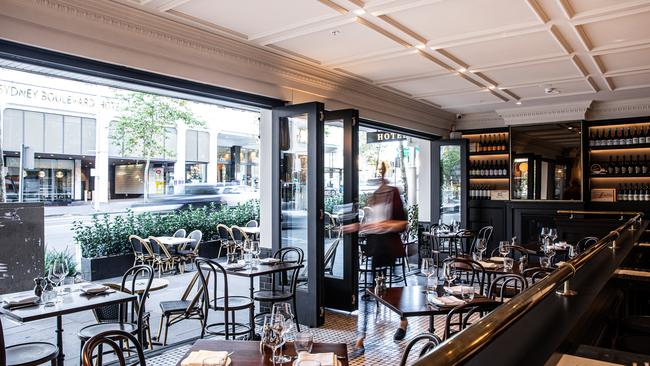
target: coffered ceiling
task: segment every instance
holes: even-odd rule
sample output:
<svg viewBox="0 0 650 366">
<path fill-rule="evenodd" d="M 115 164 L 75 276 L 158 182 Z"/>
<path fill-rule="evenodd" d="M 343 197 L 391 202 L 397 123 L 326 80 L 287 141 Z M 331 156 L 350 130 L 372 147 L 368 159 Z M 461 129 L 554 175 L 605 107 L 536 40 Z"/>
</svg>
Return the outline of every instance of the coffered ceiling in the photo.
<svg viewBox="0 0 650 366">
<path fill-rule="evenodd" d="M 236 0 L 113 0 L 148 12 L 233 38 L 305 62 L 366 81 L 425 103 L 456 113 L 489 112 L 506 108 L 558 104 L 583 100 L 605 101 L 649 97 L 650 88 L 650 0 Z"/>
</svg>

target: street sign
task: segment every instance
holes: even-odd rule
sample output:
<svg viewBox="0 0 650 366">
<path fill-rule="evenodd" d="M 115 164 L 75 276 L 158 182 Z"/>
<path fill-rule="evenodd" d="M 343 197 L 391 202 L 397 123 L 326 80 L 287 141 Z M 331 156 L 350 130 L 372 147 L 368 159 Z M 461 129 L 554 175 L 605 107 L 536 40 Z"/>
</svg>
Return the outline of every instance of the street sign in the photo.
<svg viewBox="0 0 650 366">
<path fill-rule="evenodd" d="M 367 132 L 366 135 L 367 143 L 380 143 L 384 142 L 397 141 L 405 140 L 408 138 L 401 134 L 392 132 L 380 131 L 375 131 L 371 132 Z"/>
</svg>

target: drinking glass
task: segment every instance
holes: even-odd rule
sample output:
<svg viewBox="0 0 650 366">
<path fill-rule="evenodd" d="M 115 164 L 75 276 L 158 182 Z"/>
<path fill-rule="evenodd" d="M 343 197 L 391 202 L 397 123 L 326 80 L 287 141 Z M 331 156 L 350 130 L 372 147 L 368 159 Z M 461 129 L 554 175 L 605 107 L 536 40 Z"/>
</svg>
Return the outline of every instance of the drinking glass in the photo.
<svg viewBox="0 0 650 366">
<path fill-rule="evenodd" d="M 550 266 L 550 257 L 544 256 L 545 257 L 540 257 L 540 266 L 545 268 L 549 268 Z"/>
<path fill-rule="evenodd" d="M 479 253 L 479 260 L 482 260 L 483 258 L 483 254 L 487 248 L 487 243 L 485 239 L 478 239 L 477 243 L 476 244 L 476 249 Z"/>
<path fill-rule="evenodd" d="M 68 271 L 67 265 L 64 261 L 56 259 L 53 263 L 50 269 L 50 273 L 48 275 L 49 280 L 53 283 L 58 287 L 63 283 Z M 57 288 L 57 296 L 61 295 Z"/>
<path fill-rule="evenodd" d="M 432 274 L 433 274 L 434 268 L 433 258 L 424 258 L 422 259 L 421 270 L 422 274 L 423 274 L 428 277 Z"/>
<path fill-rule="evenodd" d="M 285 302 L 273 304 L 271 313 L 271 317 L 274 324 L 274 328 L 280 329 L 280 337 L 286 340 L 286 334 L 293 328 L 294 320 L 294 316 L 291 310 L 291 305 Z M 283 363 L 291 361 L 291 357 L 283 355 L 282 349 L 279 356 L 274 356 L 274 362 Z M 276 325 L 280 325 L 279 327 Z"/>
<path fill-rule="evenodd" d="M 250 248 L 251 252 L 255 257 L 259 259 L 259 256 L 261 252 L 261 249 L 259 245 L 259 241 L 252 241 L 251 244 Z"/>
<path fill-rule="evenodd" d="M 456 269 L 453 264 L 448 262 L 449 263 L 445 263 L 444 268 L 444 273 L 445 279 L 447 282 L 448 287 L 451 287 L 453 284 L 453 282 L 457 277 Z"/>
<path fill-rule="evenodd" d="M 499 246 L 499 253 L 504 257 L 506 257 L 510 252 L 510 242 L 506 241 L 500 241 Z"/>
<path fill-rule="evenodd" d="M 272 355 L 271 360 L 273 365 L 276 365 L 277 360 L 276 355 L 276 351 L 284 345 L 285 341 L 281 334 L 282 334 L 282 322 L 275 322 L 272 316 L 265 314 L 261 337 L 261 342 L 262 346 L 272 348 Z"/>
<path fill-rule="evenodd" d="M 471 286 L 461 286 L 461 294 L 462 300 L 468 303 L 472 301 L 473 301 L 475 295 L 475 291 L 473 287 Z"/>
<path fill-rule="evenodd" d="M 544 240 L 544 239 L 548 238 L 549 230 L 547 227 L 543 227 L 541 228 L 540 237 L 543 244 Z"/>
<path fill-rule="evenodd" d="M 311 353 L 313 345 L 313 334 L 307 331 L 304 331 L 295 333 L 294 348 L 297 354 L 302 351 L 308 352 L 306 353 Z"/>
<path fill-rule="evenodd" d="M 519 260 L 519 268 L 520 274 L 523 274 L 528 265 L 528 260 L 527 256 L 521 256 Z"/>
<path fill-rule="evenodd" d="M 503 260 L 504 267 L 504 271 L 507 272 L 511 272 L 513 268 L 514 262 L 514 258 L 504 257 L 504 262 Z"/>
<path fill-rule="evenodd" d="M 551 228 L 550 230 L 549 228 L 548 236 L 551 240 L 551 244 L 553 244 L 557 238 L 558 237 L 558 233 L 556 228 Z"/>
</svg>

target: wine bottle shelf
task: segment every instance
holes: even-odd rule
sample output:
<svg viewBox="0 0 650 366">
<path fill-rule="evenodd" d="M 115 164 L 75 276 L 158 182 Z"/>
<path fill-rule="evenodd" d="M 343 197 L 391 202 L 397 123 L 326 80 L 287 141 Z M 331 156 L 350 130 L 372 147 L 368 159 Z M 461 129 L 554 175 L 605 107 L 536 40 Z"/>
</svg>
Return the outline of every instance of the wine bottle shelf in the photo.
<svg viewBox="0 0 650 366">
<path fill-rule="evenodd" d="M 594 179 L 595 178 L 619 179 L 623 178 L 624 179 L 645 178 L 650 178 L 650 174 L 630 174 L 628 175 L 590 175 L 590 178 Z"/>
<path fill-rule="evenodd" d="M 619 145 L 597 146 L 589 146 L 589 150 L 595 151 L 608 150 L 615 150 L 636 149 L 650 149 L 650 144 L 646 143 L 647 144 L 639 144 L 623 145 Z"/>
<path fill-rule="evenodd" d="M 488 155 L 499 156 L 503 156 L 505 157 L 509 155 L 507 150 L 502 150 L 498 151 L 491 151 L 473 152 L 469 152 L 470 156 L 483 156 Z"/>
<path fill-rule="evenodd" d="M 508 176 L 470 176 L 470 179 L 490 179 L 499 180 L 508 179 Z"/>
</svg>

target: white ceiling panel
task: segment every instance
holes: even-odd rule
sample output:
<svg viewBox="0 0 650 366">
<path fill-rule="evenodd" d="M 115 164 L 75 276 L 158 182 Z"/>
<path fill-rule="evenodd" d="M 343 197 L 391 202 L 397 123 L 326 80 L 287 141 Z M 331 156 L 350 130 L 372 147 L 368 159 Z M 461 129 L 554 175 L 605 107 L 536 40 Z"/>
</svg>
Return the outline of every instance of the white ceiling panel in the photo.
<svg viewBox="0 0 650 366">
<path fill-rule="evenodd" d="M 510 88 L 509 90 L 520 96 L 523 99 L 554 98 L 561 97 L 567 95 L 594 93 L 594 91 L 586 80 L 581 79 L 568 82 L 541 84 L 533 86 Z M 555 88 L 560 91 L 560 94 L 545 94 L 545 87 L 550 87 Z"/>
<path fill-rule="evenodd" d="M 478 89 L 478 87 L 471 83 L 457 76 L 449 74 L 448 75 L 405 81 L 391 83 L 390 86 L 412 95 L 420 95 L 437 93 L 441 93 L 447 91 L 470 90 Z"/>
<path fill-rule="evenodd" d="M 174 10 L 237 32 L 249 36 L 253 36 L 303 25 L 315 20 L 320 20 L 338 15 L 337 12 L 317 1 L 303 0 L 191 0 L 172 9 Z"/>
<path fill-rule="evenodd" d="M 501 38 L 491 40 L 478 43 L 472 43 L 448 48 L 444 49 L 449 52 L 457 58 L 459 58 L 472 67 L 478 67 L 490 65 L 511 63 L 516 60 L 523 60 L 536 58 L 556 56 L 565 54 L 564 50 L 548 31 L 542 31 L 509 37 L 505 36 Z"/>
<path fill-rule="evenodd" d="M 639 1 L 637 0 L 569 0 L 569 4 L 574 11 L 579 14 L 585 12 L 593 11 L 614 6 L 618 6 L 627 3 L 634 3 Z"/>
<path fill-rule="evenodd" d="M 307 57 L 311 59 L 323 62 L 380 52 L 394 50 L 403 50 L 404 47 L 384 36 L 358 23 L 351 23 L 336 28 L 319 31 L 283 41 L 273 44 L 276 46 Z"/>
<path fill-rule="evenodd" d="M 393 18 L 429 40 L 434 40 L 448 38 L 456 38 L 474 32 L 482 32 L 523 23 L 537 22 L 537 18 L 525 1 L 519 0 L 455 0 L 435 2 L 429 5 L 416 7 L 388 14 Z M 457 16 L 448 16 L 453 13 Z"/>
<path fill-rule="evenodd" d="M 423 98 L 426 100 L 434 103 L 443 107 L 452 107 L 468 105 L 487 104 L 502 103 L 503 101 L 495 96 L 491 93 L 486 91 L 480 91 L 474 93 L 450 95 L 445 95 Z"/>
<path fill-rule="evenodd" d="M 627 16 L 619 17 L 582 25 L 583 29 L 594 47 L 599 47 L 650 40 L 650 26 L 648 26 L 650 18 L 650 12 L 647 11 Z"/>
<path fill-rule="evenodd" d="M 610 77 L 609 79 L 613 82 L 615 89 L 625 89 L 650 86 L 650 72 L 648 73 L 639 73 L 624 75 Z"/>
<path fill-rule="evenodd" d="M 443 72 L 444 69 L 431 61 L 421 56 L 416 52 L 410 52 L 407 54 L 384 59 L 370 60 L 371 61 L 340 67 L 346 71 L 372 80 L 379 81 L 389 79 L 398 78 L 406 76 Z"/>
<path fill-rule="evenodd" d="M 519 85 L 527 83 L 574 78 L 582 76 L 575 64 L 569 59 L 564 59 L 551 62 L 538 63 L 492 70 L 483 72 L 487 76 L 496 82 L 501 86 L 506 86 Z"/>
<path fill-rule="evenodd" d="M 604 72 L 614 72 L 627 69 L 642 68 L 648 67 L 648 60 L 650 60 L 650 48 L 644 48 L 635 50 L 598 55 L 598 57 L 605 69 Z"/>
</svg>

